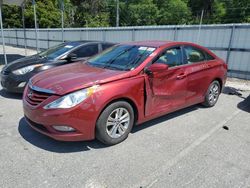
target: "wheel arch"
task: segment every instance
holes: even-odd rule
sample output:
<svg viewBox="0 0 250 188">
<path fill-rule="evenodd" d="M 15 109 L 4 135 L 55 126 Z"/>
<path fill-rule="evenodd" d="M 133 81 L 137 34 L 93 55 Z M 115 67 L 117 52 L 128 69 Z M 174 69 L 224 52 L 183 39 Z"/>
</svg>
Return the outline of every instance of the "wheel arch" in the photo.
<svg viewBox="0 0 250 188">
<path fill-rule="evenodd" d="M 212 83 L 214 81 L 218 81 L 220 85 L 220 93 L 221 93 L 223 88 L 221 87 L 223 87 L 223 83 L 221 78 L 217 77 L 210 83 Z"/>
<path fill-rule="evenodd" d="M 139 114 L 138 108 L 135 102 L 131 99 L 127 97 L 117 97 L 119 98 L 115 98 L 110 101 L 106 103 L 100 112 L 97 119 L 98 119 L 104 110 L 111 104 L 115 102 L 122 101 L 124 101 L 130 104 L 134 111 L 134 125 L 137 122 Z"/>
</svg>

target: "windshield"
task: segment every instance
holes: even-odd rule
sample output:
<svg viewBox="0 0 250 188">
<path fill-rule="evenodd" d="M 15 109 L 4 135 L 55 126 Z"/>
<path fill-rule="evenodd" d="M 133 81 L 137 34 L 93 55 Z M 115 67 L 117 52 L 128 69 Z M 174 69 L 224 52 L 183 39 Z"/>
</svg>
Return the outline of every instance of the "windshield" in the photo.
<svg viewBox="0 0 250 188">
<path fill-rule="evenodd" d="M 124 70 L 132 70 L 141 64 L 155 49 L 156 48 L 140 46 L 124 45 L 121 45 L 110 48 L 102 53 L 88 60 L 88 64 L 92 65 L 93 66 L 111 69 Z"/>
<path fill-rule="evenodd" d="M 48 59 L 53 60 L 64 54 L 66 52 L 77 46 L 79 44 L 67 44 L 63 43 L 63 44 L 58 45 L 48 49 L 49 50 L 46 50 L 38 54 L 38 55 L 42 57 L 46 57 Z"/>
</svg>

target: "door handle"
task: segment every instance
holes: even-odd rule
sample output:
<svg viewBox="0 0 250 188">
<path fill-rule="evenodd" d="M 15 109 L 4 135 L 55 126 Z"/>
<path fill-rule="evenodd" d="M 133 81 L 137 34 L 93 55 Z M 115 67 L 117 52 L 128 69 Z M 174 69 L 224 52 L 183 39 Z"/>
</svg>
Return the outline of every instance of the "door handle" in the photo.
<svg viewBox="0 0 250 188">
<path fill-rule="evenodd" d="M 183 79 L 187 76 L 185 73 L 183 73 L 177 76 L 177 78 L 178 80 Z"/>
</svg>

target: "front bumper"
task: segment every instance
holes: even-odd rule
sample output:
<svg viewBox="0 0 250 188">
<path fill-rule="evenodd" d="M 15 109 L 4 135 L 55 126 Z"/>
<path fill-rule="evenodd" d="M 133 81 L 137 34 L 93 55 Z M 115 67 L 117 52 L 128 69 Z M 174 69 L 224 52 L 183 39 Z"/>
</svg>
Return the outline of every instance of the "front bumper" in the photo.
<svg viewBox="0 0 250 188">
<path fill-rule="evenodd" d="M 84 134 L 75 132 L 73 133 L 64 133 L 57 131 L 56 131 L 51 127 L 50 126 L 46 126 L 36 123 L 32 121 L 26 117 L 25 118 L 26 122 L 28 123 L 30 127 L 39 132 L 53 139 L 61 141 L 78 141 L 85 140 L 85 138 Z"/>
<path fill-rule="evenodd" d="M 28 124 L 35 130 L 56 140 L 67 141 L 74 141 L 91 140 L 95 138 L 95 124 L 99 113 L 94 105 L 91 101 L 91 99 L 87 99 L 80 104 L 72 108 L 68 109 L 56 109 L 46 110 L 42 107 L 60 97 L 53 95 L 48 98 L 37 106 L 34 106 L 27 102 L 26 98 L 26 89 L 23 96 L 23 106 L 25 118 Z M 73 132 L 64 132 L 58 131 L 53 128 L 54 125 L 60 126 L 70 126 L 76 130 Z"/>
<path fill-rule="evenodd" d="M 25 86 L 28 81 L 33 75 L 34 74 L 29 74 L 22 76 L 18 76 L 11 73 L 7 75 L 5 75 L 1 73 L 0 75 L 0 79 L 2 87 L 8 91 L 15 93 L 23 93 Z M 19 87 L 19 84 L 23 83 L 24 82 L 26 83 L 23 86 Z"/>
</svg>

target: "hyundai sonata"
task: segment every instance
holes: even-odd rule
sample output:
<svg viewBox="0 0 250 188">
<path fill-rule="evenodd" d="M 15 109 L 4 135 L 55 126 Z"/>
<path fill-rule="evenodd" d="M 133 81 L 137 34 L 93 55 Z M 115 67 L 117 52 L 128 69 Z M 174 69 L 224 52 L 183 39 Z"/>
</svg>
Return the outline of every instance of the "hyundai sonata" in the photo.
<svg viewBox="0 0 250 188">
<path fill-rule="evenodd" d="M 227 66 L 224 61 L 207 49 L 195 44 L 183 42 L 149 41 L 143 42 L 134 42 L 117 45 L 91 58 L 87 61 L 59 67 L 38 74 L 31 79 L 25 90 L 23 98 L 23 104 L 25 117 L 30 126 L 41 133 L 58 140 L 68 141 L 89 140 L 96 138 L 106 144 L 111 145 L 119 143 L 126 139 L 133 126 L 168 113 L 199 103 L 209 107 L 214 106 L 217 101 L 226 80 L 227 70 Z"/>
</svg>

